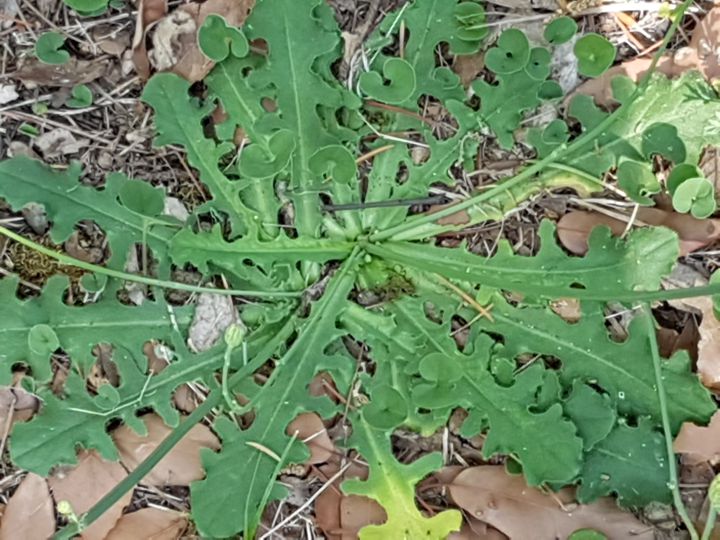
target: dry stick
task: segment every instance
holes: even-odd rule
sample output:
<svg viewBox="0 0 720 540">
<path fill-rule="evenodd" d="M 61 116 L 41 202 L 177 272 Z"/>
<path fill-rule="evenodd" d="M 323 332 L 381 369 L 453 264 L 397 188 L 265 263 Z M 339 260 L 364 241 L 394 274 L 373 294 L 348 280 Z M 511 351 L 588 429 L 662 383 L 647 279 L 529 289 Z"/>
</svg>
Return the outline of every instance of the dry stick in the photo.
<svg viewBox="0 0 720 540">
<path fill-rule="evenodd" d="M 644 304 L 643 309 L 646 315 L 648 335 L 650 342 L 658 400 L 660 407 L 662 424 L 668 462 L 668 469 L 669 479 L 668 486 L 672 492 L 674 505 L 689 533 L 692 540 L 698 540 L 698 535 L 684 505 L 679 489 L 676 459 L 673 447 L 673 439 L 668 410 L 666 394 L 664 384 L 664 377 L 662 373 L 660 356 L 655 331 L 652 312 L 648 304 Z"/>
</svg>

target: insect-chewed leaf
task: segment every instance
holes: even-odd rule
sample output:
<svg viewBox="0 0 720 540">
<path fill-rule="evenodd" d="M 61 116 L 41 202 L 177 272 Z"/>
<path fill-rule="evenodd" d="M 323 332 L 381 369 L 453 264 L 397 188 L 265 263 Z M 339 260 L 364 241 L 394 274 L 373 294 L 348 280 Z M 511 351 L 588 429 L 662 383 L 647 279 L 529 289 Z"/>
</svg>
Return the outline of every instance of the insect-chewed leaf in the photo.
<svg viewBox="0 0 720 540">
<path fill-rule="evenodd" d="M 553 224 L 545 221 L 540 228 L 541 248 L 537 255 L 530 257 L 515 256 L 507 242 L 499 244 L 497 255 L 490 258 L 480 257 L 462 249 L 448 249 L 400 242 L 366 246 L 368 251 L 390 261 L 410 265 L 422 270 L 431 271 L 452 278 L 507 290 L 553 297 L 586 297 L 590 294 L 608 299 L 626 292 L 658 289 L 661 278 L 670 272 L 678 255 L 678 236 L 668 229 L 648 229 L 638 230 L 631 234 L 626 241 L 611 237 L 609 228 L 597 228 L 590 234 L 588 254 L 582 258 L 568 257 L 555 241 Z"/>
</svg>

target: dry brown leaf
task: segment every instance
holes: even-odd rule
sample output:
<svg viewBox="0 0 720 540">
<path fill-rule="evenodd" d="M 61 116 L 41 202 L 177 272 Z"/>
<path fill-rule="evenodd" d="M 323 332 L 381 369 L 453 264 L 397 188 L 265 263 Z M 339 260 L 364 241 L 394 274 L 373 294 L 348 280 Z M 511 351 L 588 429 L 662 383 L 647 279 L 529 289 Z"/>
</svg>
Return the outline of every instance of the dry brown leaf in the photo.
<svg viewBox="0 0 720 540">
<path fill-rule="evenodd" d="M 188 524 L 187 517 L 179 512 L 157 508 L 149 507 L 122 516 L 105 540 L 175 540 L 181 537 Z"/>
<path fill-rule="evenodd" d="M 95 80 L 106 74 L 110 63 L 103 59 L 83 60 L 72 57 L 65 64 L 57 65 L 44 64 L 34 57 L 29 57 L 15 73 L 14 78 L 21 80 L 27 87 L 42 86 L 64 87 L 69 88 L 79 84 L 86 84 Z"/>
<path fill-rule="evenodd" d="M 151 26 L 166 15 L 168 9 L 167 0 L 139 0 L 134 36 L 132 42 L 132 61 L 138 74 L 143 80 L 147 80 L 150 75 L 150 65 L 146 45 L 146 35 Z"/>
<path fill-rule="evenodd" d="M 455 503 L 474 517 L 486 522 L 512 539 L 532 538 L 540 540 L 566 538 L 578 529 L 589 528 L 602 532 L 609 538 L 633 538 L 637 540 L 651 540 L 654 536 L 653 531 L 630 513 L 620 510 L 612 498 L 603 498 L 589 505 L 580 505 L 574 502 L 573 489 L 564 489 L 552 496 L 528 486 L 521 475 L 512 476 L 507 474 L 503 466 L 479 466 L 469 468 L 460 473 L 448 486 L 449 492 Z M 566 510 L 557 502 L 561 500 Z"/>
<path fill-rule="evenodd" d="M 668 211 L 657 208 L 639 208 L 636 219 L 641 223 L 656 226 L 663 226 L 674 230 L 680 238 L 680 252 L 682 256 L 706 246 L 720 238 L 720 219 L 697 219 L 690 215 Z M 588 246 L 587 240 L 592 229 L 599 225 L 607 225 L 615 236 L 624 233 L 628 222 L 599 213 L 583 211 L 574 211 L 566 214 L 560 219 L 557 225 L 557 234 L 563 246 L 573 253 L 579 255 L 583 255 L 587 252 Z"/>
<path fill-rule="evenodd" d="M 455 73 L 460 77 L 463 87 L 467 88 L 478 76 L 483 71 L 485 66 L 484 59 L 485 54 L 483 50 L 476 53 L 468 55 L 459 55 L 455 57 L 452 68 Z"/>
<path fill-rule="evenodd" d="M 10 432 L 15 422 L 20 421 L 27 421 L 32 417 L 38 408 L 39 402 L 35 396 L 18 387 L 0 386 L 0 442 L 6 434 Z M 10 425 L 8 427 L 8 421 L 10 421 Z"/>
<path fill-rule="evenodd" d="M 343 475 L 317 497 L 314 504 L 315 522 L 325 535 L 327 540 L 356 540 L 360 529 L 368 525 L 384 523 L 388 517 L 380 505 L 371 499 L 365 497 L 353 495 L 344 495 L 339 488 L 343 481 L 349 478 L 367 479 L 367 468 L 353 463 Z M 330 478 L 340 470 L 338 462 L 332 462 L 319 467 L 326 478 Z"/>
<path fill-rule="evenodd" d="M 449 535 L 447 540 L 507 540 L 508 537 L 496 529 L 484 522 L 471 517 L 466 516 L 460 531 L 452 533 Z"/>
<path fill-rule="evenodd" d="M 714 465 L 720 462 L 720 410 L 713 415 L 713 417 L 707 427 L 701 427 L 689 422 L 685 422 L 682 427 L 674 442 L 674 449 L 676 453 L 686 454 L 695 461 L 707 461 Z"/>
<path fill-rule="evenodd" d="M 291 435 L 297 431 L 297 438 L 305 442 L 310 450 L 311 455 L 305 463 L 311 465 L 327 462 L 335 454 L 335 446 L 329 436 L 322 420 L 316 413 L 302 413 L 294 421 L 290 423 L 287 429 L 287 433 Z"/>
<path fill-rule="evenodd" d="M 720 7 L 714 7 L 701 21 L 694 30 L 688 47 L 684 47 L 662 57 L 657 65 L 657 71 L 671 77 L 675 77 L 691 69 L 695 69 L 701 72 L 709 81 L 720 77 L 720 60 L 716 52 L 718 41 L 720 41 Z M 599 104 L 606 105 L 612 103 L 611 79 L 618 75 L 624 75 L 630 77 L 633 81 L 638 81 L 646 74 L 652 63 L 652 55 L 633 59 L 613 67 L 597 78 L 589 80 L 578 87 L 575 92 L 593 96 Z"/>
<path fill-rule="evenodd" d="M 720 390 L 720 323 L 715 315 L 712 297 L 685 298 L 680 302 L 685 306 L 695 309 L 701 313 L 702 319 L 699 329 L 700 339 L 698 343 L 698 351 L 697 370 L 704 385 L 711 389 Z"/>
<path fill-rule="evenodd" d="M 196 34 L 209 14 L 220 14 L 230 26 L 241 26 L 254 5 L 254 0 L 208 0 L 202 4 L 194 3 L 185 4 L 159 21 L 152 36 L 153 50 L 150 54 L 151 63 L 159 70 L 168 70 L 181 76 L 190 82 L 195 82 L 204 78 L 215 65 L 200 50 L 197 43 Z"/>
<path fill-rule="evenodd" d="M 79 462 L 77 466 L 71 469 L 58 470 L 47 480 L 56 502 L 68 501 L 76 515 L 85 513 L 106 494 L 128 475 L 121 464 L 104 460 L 94 451 L 82 451 L 78 457 Z M 126 494 L 97 520 L 82 532 L 81 538 L 85 540 L 103 540 L 119 519 L 125 506 L 129 504 L 132 498 L 132 491 Z"/>
<path fill-rule="evenodd" d="M 45 479 L 30 472 L 22 481 L 5 508 L 0 523 L 0 540 L 46 540 L 53 534 L 55 527 L 54 505 Z"/>
<path fill-rule="evenodd" d="M 193 427 L 154 468 L 142 481 L 156 486 L 175 485 L 188 485 L 193 481 L 202 479 L 205 474 L 201 464 L 200 451 L 203 447 L 218 450 L 220 446 L 218 439 L 206 426 L 199 424 Z M 141 437 L 130 428 L 124 425 L 112 432 L 112 437 L 117 447 L 123 464 L 132 471 L 172 432 L 172 428 L 166 426 L 160 417 L 154 414 L 142 416 L 149 433 L 145 437 Z"/>
</svg>

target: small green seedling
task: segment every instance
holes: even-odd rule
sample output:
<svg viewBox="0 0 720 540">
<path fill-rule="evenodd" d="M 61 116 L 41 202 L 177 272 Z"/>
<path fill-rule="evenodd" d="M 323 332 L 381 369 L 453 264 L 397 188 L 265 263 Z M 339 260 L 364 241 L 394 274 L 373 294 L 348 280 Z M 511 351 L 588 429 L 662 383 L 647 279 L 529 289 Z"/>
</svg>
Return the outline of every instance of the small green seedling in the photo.
<svg viewBox="0 0 720 540">
<path fill-rule="evenodd" d="M 93 93 L 87 85 L 82 84 L 80 85 L 76 85 L 72 90 L 70 99 L 65 103 L 68 107 L 76 109 L 88 108 L 93 102 Z"/>
<path fill-rule="evenodd" d="M 659 155 L 675 163 L 682 163 L 686 157 L 686 150 L 685 145 L 679 136 L 677 127 L 667 123 L 654 123 L 647 128 L 642 136 L 642 150 L 646 158 L 650 158 L 654 155 Z"/>
<path fill-rule="evenodd" d="M 713 184 L 707 178 L 691 178 L 681 183 L 676 189 L 673 195 L 672 202 L 673 206 L 678 212 L 685 213 L 689 213 L 699 219 L 704 219 L 712 215 L 715 211 L 717 206 Z"/>
<path fill-rule="evenodd" d="M 625 160 L 619 165 L 617 173 L 618 184 L 620 188 L 624 190 L 631 199 L 641 205 L 654 205 L 654 201 L 648 195 L 656 194 L 661 191 L 661 186 L 650 165 L 646 163 L 643 163 L 630 160 Z"/>
<path fill-rule="evenodd" d="M 570 41 L 577 32 L 578 26 L 575 20 L 566 16 L 562 16 L 552 21 L 544 30 L 544 37 L 547 42 L 553 45 L 559 45 Z"/>
<path fill-rule="evenodd" d="M 542 47 L 532 48 L 528 63 L 525 69 L 528 75 L 533 79 L 537 81 L 545 81 L 550 74 L 551 70 L 550 64 L 551 62 L 551 53 L 545 48 Z"/>
<path fill-rule="evenodd" d="M 607 536 L 601 532 L 591 529 L 579 529 L 571 534 L 568 538 L 568 540 L 607 540 Z"/>
<path fill-rule="evenodd" d="M 416 84 L 415 73 L 413 67 L 405 60 L 398 58 L 388 58 L 383 65 L 383 77 L 378 73 L 374 71 L 363 73 L 359 79 L 360 89 L 366 94 L 374 99 L 384 101 L 390 104 L 400 104 L 411 96 L 415 90 Z"/>
<path fill-rule="evenodd" d="M 138 180 L 130 180 L 123 184 L 119 191 L 118 195 L 121 203 L 130 210 L 145 217 L 156 217 L 161 214 L 164 208 L 164 194 L 161 189 L 153 187 L 149 183 Z"/>
<path fill-rule="evenodd" d="M 578 72 L 583 75 L 589 77 L 595 77 L 599 76 L 607 70 L 613 63 L 616 57 L 616 47 L 604 37 L 595 33 L 590 33 L 580 38 L 575 45 L 574 52 L 578 60 Z"/>
<path fill-rule="evenodd" d="M 669 193 L 673 195 L 679 186 L 684 182 L 692 178 L 700 178 L 704 177 L 703 172 L 695 165 L 688 163 L 681 163 L 673 168 L 669 176 L 666 181 L 666 187 Z"/>
<path fill-rule="evenodd" d="M 34 126 L 27 123 L 23 123 L 18 127 L 18 131 L 30 137 L 37 137 L 39 134 L 39 130 Z"/>
<path fill-rule="evenodd" d="M 108 4 L 108 0 L 63 0 L 67 5 L 83 16 L 94 16 L 104 13 Z"/>
<path fill-rule="evenodd" d="M 231 54 L 236 57 L 241 58 L 247 55 L 249 51 L 249 44 L 247 39 L 240 29 L 227 24 L 226 20 L 222 16 L 215 14 L 211 14 L 205 20 L 198 32 L 198 44 L 203 54 L 211 60 L 218 62 L 224 60 Z"/>
<path fill-rule="evenodd" d="M 38 37 L 35 47 L 35 54 L 40 61 L 47 64 L 56 65 L 61 65 L 65 63 L 70 59 L 70 55 L 66 50 L 62 49 L 65 39 L 62 34 L 55 32 L 46 32 Z"/>
<path fill-rule="evenodd" d="M 501 34 L 497 42 L 497 46 L 490 49 L 486 52 L 485 60 L 487 67 L 497 74 L 510 74 L 521 70 L 527 65 L 530 58 L 530 45 L 527 37 L 522 31 L 515 29 L 508 29 Z"/>
<path fill-rule="evenodd" d="M 486 37 L 488 30 L 486 23 L 485 11 L 481 5 L 474 2 L 464 2 L 457 5 L 455 9 L 455 16 L 460 26 L 456 33 L 457 36 L 460 40 L 474 42 L 481 40 Z"/>
</svg>

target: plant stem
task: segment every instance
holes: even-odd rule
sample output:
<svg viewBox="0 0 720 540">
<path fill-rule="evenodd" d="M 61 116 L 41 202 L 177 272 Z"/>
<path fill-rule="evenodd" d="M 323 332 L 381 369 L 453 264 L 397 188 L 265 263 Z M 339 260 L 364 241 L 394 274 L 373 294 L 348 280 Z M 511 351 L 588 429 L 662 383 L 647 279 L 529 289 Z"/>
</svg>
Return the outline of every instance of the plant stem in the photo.
<svg viewBox="0 0 720 540">
<path fill-rule="evenodd" d="M 668 485 L 672 491 L 673 499 L 676 509 L 687 529 L 692 540 L 698 540 L 698 535 L 683 503 L 679 489 L 676 459 L 673 447 L 673 435 L 671 430 L 667 402 L 661 365 L 661 360 L 655 335 L 655 330 L 653 314 L 648 304 L 643 304 L 643 310 L 645 311 L 652 356 L 658 399 L 660 407 L 662 424 L 666 448 L 669 480 Z"/>
<path fill-rule="evenodd" d="M 717 512 L 714 505 L 710 504 L 709 512 L 702 535 L 701 540 L 709 540 L 712 535 L 713 529 L 714 529 L 717 516 Z"/>
<path fill-rule="evenodd" d="M 195 293 L 206 293 L 235 296 L 248 296 L 272 298 L 299 297 L 303 292 L 238 290 L 234 289 L 218 289 L 210 287 L 203 287 L 177 282 L 168 281 L 122 272 L 79 260 L 62 253 L 57 252 L 22 236 L 0 225 L 0 234 L 9 238 L 65 265 L 77 267 L 92 272 L 127 281 L 140 283 L 152 286 Z"/>
</svg>

